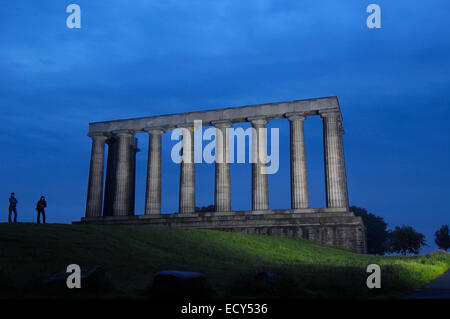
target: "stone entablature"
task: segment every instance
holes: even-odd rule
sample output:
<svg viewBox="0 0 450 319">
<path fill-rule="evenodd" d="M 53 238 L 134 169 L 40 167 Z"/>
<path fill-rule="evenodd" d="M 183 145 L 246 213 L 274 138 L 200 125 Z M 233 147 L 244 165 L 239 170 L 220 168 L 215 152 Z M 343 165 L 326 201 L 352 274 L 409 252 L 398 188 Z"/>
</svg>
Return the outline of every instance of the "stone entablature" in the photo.
<svg viewBox="0 0 450 319">
<path fill-rule="evenodd" d="M 259 117 L 268 120 L 279 119 L 284 118 L 286 114 L 297 112 L 303 113 L 307 116 L 314 115 L 319 115 L 319 112 L 331 111 L 340 113 L 339 103 L 337 97 L 320 98 L 276 103 L 237 107 L 191 112 L 172 114 L 130 119 L 117 120 L 91 123 L 89 125 L 89 133 L 108 133 L 119 130 L 131 130 L 136 133 L 143 132 L 148 128 L 173 129 L 194 122 L 194 120 L 201 120 L 204 126 L 213 126 L 213 121 L 225 121 L 233 123 L 249 122 L 249 118 L 254 118 Z"/>
</svg>

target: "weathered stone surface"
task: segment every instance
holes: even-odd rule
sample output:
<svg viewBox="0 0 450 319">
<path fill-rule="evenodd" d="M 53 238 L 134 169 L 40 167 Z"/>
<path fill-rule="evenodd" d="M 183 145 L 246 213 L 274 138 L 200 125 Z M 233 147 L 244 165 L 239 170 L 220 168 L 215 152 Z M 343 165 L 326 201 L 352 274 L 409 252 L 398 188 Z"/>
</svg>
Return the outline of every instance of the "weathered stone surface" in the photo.
<svg viewBox="0 0 450 319">
<path fill-rule="evenodd" d="M 291 172 L 290 170 L 291 178 L 291 209 L 302 208 L 308 208 L 309 206 L 308 188 L 307 181 L 306 158 L 303 121 L 307 118 L 303 113 L 290 113 L 286 115 L 290 123 L 290 154 Z"/>
<path fill-rule="evenodd" d="M 144 132 L 147 127 L 158 127 L 166 129 L 173 129 L 179 126 L 187 123 L 191 123 L 195 120 L 202 120 L 204 126 L 211 126 L 213 121 L 226 120 L 233 123 L 246 122 L 249 117 L 265 117 L 267 120 L 283 118 L 286 113 L 295 112 L 303 112 L 307 115 L 318 115 L 318 111 L 331 110 L 340 110 L 337 97 L 323 97 L 325 98 L 310 99 L 276 103 L 236 107 L 193 112 L 163 115 L 131 119 L 90 123 L 89 128 L 89 133 L 100 132 L 109 132 L 119 130 L 132 130 L 137 133 Z"/>
<path fill-rule="evenodd" d="M 110 138 L 107 140 L 108 150 L 106 174 L 103 215 L 106 216 L 113 216 L 113 209 L 116 187 L 116 179 L 118 159 L 118 139 L 115 135 L 111 134 Z M 130 215 L 134 215 L 135 200 L 134 202 L 135 197 L 136 159 L 136 153 L 139 151 L 137 138 L 130 138 L 129 153 L 130 151 L 129 172 L 130 197 L 128 213 Z"/>
<path fill-rule="evenodd" d="M 113 216 L 125 216 L 130 215 L 131 201 L 132 192 L 133 188 L 131 184 L 133 180 L 131 168 L 132 154 L 130 145 L 133 132 L 128 130 L 123 131 L 117 131 L 112 133 L 117 136 L 118 141 L 117 152 L 117 165 L 115 175 L 115 185 L 113 205 Z"/>
<path fill-rule="evenodd" d="M 147 175 L 146 197 L 145 214 L 161 214 L 161 135 L 164 131 L 160 129 L 151 128 L 147 130 L 149 134 L 149 148 L 148 152 Z"/>
<path fill-rule="evenodd" d="M 228 129 L 232 124 L 229 122 L 221 122 L 217 123 L 214 123 L 216 127 L 216 146 L 215 179 L 215 189 L 214 198 L 215 210 L 218 212 L 225 212 L 231 210 L 231 199 L 230 178 L 229 155 L 229 138 Z"/>
<path fill-rule="evenodd" d="M 265 126 L 267 122 L 265 119 L 259 118 L 249 118 L 249 120 L 252 124 L 253 129 L 252 138 L 252 210 L 255 211 L 265 210 L 269 209 L 268 184 L 268 177 L 266 173 L 267 164 L 266 155 L 267 157 L 266 133 Z"/>
<path fill-rule="evenodd" d="M 331 112 L 321 112 L 320 114 L 323 119 L 324 154 L 326 185 L 326 193 L 327 207 L 348 207 L 348 200 L 346 176 L 344 155 L 342 137 L 343 131 L 342 124 L 342 120 L 340 112 L 333 111 Z"/>
<path fill-rule="evenodd" d="M 101 216 L 102 212 L 103 183 L 104 171 L 104 165 L 105 143 L 108 137 L 104 134 L 94 134 L 90 134 L 92 141 L 92 147 L 90 167 L 87 201 L 86 206 L 86 216 Z"/>
</svg>

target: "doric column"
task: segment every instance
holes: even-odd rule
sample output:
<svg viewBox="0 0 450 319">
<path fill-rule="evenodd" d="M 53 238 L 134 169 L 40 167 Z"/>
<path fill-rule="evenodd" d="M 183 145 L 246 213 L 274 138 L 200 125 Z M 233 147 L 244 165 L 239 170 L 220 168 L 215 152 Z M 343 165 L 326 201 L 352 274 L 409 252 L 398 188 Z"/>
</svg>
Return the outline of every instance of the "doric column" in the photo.
<svg viewBox="0 0 450 319">
<path fill-rule="evenodd" d="M 87 199 L 86 208 L 86 217 L 102 216 L 102 207 L 103 185 L 104 167 L 105 147 L 105 143 L 108 137 L 101 133 L 98 134 L 92 134 L 88 135 L 92 138 L 92 143 L 91 156 L 89 178 Z"/>
<path fill-rule="evenodd" d="M 187 126 L 181 127 L 182 131 L 182 160 L 180 168 L 180 179 L 179 204 L 179 213 L 195 213 L 195 175 L 194 152 L 194 125 Z"/>
<path fill-rule="evenodd" d="M 115 180 L 117 161 L 117 139 L 113 136 L 106 141 L 108 145 L 107 161 L 106 174 L 104 194 L 103 216 L 112 216 L 113 205 L 115 186 Z"/>
<path fill-rule="evenodd" d="M 303 121 L 307 118 L 303 113 L 288 113 L 286 116 L 290 123 L 290 164 L 291 186 L 291 209 L 304 208 L 309 208 L 308 189 L 307 180 L 306 159 L 304 133 L 304 128 Z"/>
<path fill-rule="evenodd" d="M 131 153 L 130 140 L 135 133 L 127 129 L 113 132 L 117 137 L 117 162 L 115 178 L 115 187 L 113 205 L 113 216 L 126 216 L 130 214 L 130 208 L 132 185 L 131 186 L 132 181 L 131 162 Z"/>
<path fill-rule="evenodd" d="M 134 137 L 133 136 L 130 140 L 130 157 L 131 155 L 130 162 L 130 189 L 129 214 L 130 215 L 134 215 L 135 207 L 135 196 L 136 174 L 136 155 L 140 150 L 138 147 L 138 139 Z"/>
<path fill-rule="evenodd" d="M 326 112 L 319 112 L 323 120 L 324 151 L 326 193 L 327 207 L 334 208 L 348 208 L 348 198 L 345 165 L 342 136 L 343 132 L 341 115 L 339 111 L 324 111 Z"/>
<path fill-rule="evenodd" d="M 155 128 L 144 129 L 149 133 L 149 144 L 148 153 L 147 172 L 146 193 L 145 212 L 146 215 L 155 214 L 161 214 L 161 136 L 164 132 L 163 130 Z"/>
<path fill-rule="evenodd" d="M 265 126 L 267 122 L 266 118 L 259 117 L 257 118 L 251 118 L 247 119 L 251 122 L 253 128 L 252 133 L 252 210 L 269 210 L 268 197 L 267 163 L 266 134 Z"/>
<path fill-rule="evenodd" d="M 231 211 L 230 179 L 229 156 L 229 136 L 228 129 L 232 124 L 227 121 L 215 121 L 211 123 L 216 127 L 215 163 L 215 191 L 214 195 L 215 212 L 227 212 Z"/>
</svg>

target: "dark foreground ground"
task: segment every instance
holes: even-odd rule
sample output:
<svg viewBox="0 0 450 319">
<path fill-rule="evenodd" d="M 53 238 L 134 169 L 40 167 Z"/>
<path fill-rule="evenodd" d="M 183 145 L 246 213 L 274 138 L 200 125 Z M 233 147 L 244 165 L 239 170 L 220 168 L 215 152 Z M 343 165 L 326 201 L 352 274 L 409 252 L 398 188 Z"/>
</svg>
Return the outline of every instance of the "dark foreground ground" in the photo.
<svg viewBox="0 0 450 319">
<path fill-rule="evenodd" d="M 450 268 L 450 253 L 436 252 L 418 257 L 381 257 L 359 254 L 318 244 L 297 238 L 281 238 L 203 230 L 191 230 L 134 226 L 53 225 L 20 224 L 14 225 L 0 224 L 0 296 L 4 298 L 66 297 L 73 298 L 149 298 L 154 273 L 164 270 L 179 270 L 200 272 L 206 275 L 212 288 L 211 296 L 215 298 L 269 297 L 274 298 L 394 298 L 413 292 Z M 55 292 L 44 289 L 42 282 L 51 275 L 64 271 L 69 264 L 78 264 L 84 269 L 99 265 L 106 269 L 108 285 L 100 291 L 88 291 L 81 289 Z M 368 289 L 366 285 L 366 266 L 373 263 L 381 265 L 382 275 L 382 289 Z M 275 273 L 279 277 L 269 285 L 254 278 L 256 274 L 264 271 Z"/>
</svg>

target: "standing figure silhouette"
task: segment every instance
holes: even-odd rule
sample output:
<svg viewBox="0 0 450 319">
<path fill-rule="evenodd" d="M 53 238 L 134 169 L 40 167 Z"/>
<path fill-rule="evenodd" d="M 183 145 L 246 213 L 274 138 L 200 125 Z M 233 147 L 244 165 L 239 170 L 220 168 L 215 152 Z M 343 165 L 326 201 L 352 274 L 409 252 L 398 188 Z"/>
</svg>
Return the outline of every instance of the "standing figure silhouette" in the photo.
<svg viewBox="0 0 450 319">
<path fill-rule="evenodd" d="M 36 206 L 37 214 L 37 224 L 40 224 L 40 216 L 42 213 L 43 219 L 43 224 L 47 223 L 46 222 L 45 209 L 47 206 L 44 196 L 41 196 L 40 200 L 38 201 Z"/>
<path fill-rule="evenodd" d="M 17 213 L 16 206 L 18 202 L 19 201 L 15 198 L 15 194 L 13 191 L 9 199 L 9 209 L 8 222 L 11 223 L 11 213 L 14 213 L 14 223 L 17 223 Z"/>
</svg>

